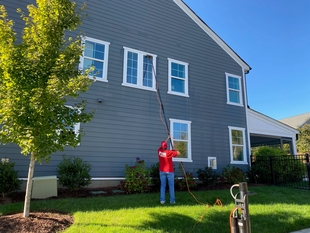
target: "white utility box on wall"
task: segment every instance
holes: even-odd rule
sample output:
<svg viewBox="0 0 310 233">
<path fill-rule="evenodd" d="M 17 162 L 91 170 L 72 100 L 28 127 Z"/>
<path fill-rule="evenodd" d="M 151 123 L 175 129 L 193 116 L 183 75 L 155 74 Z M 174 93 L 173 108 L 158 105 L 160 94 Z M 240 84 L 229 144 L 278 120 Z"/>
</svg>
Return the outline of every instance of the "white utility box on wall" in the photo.
<svg viewBox="0 0 310 233">
<path fill-rule="evenodd" d="M 44 176 L 42 177 L 34 177 L 33 180 L 32 194 L 32 198 L 42 199 L 58 195 L 57 188 L 57 176 Z"/>
</svg>

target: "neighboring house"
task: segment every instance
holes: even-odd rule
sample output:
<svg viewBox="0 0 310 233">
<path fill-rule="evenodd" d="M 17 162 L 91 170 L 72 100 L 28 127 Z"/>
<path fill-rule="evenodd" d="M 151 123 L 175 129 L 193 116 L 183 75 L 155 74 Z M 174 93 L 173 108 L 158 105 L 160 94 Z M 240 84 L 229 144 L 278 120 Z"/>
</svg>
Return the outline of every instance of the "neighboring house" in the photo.
<svg viewBox="0 0 310 233">
<path fill-rule="evenodd" d="M 305 125 L 306 124 L 310 124 L 310 112 L 309 112 L 307 113 L 306 113 L 290 117 L 281 119 L 279 121 L 285 124 L 297 129 Z"/>
<path fill-rule="evenodd" d="M 56 167 L 62 159 L 62 154 L 78 156 L 92 165 L 91 174 L 94 180 L 110 180 L 123 178 L 125 165 L 134 165 L 137 156 L 146 161 L 147 168 L 157 162 L 157 149 L 162 141 L 167 138 L 167 132 L 159 113 L 159 109 L 157 83 L 174 144 L 181 143 L 185 149 L 183 157 L 174 159 L 177 174 L 181 174 L 178 163 L 182 161 L 186 171 L 197 175 L 197 169 L 212 166 L 219 173 L 227 165 L 248 169 L 252 136 L 260 135 L 261 140 L 266 132 L 258 130 L 255 135 L 250 132 L 253 123 L 250 119 L 257 117 L 258 113 L 248 110 L 245 78 L 251 68 L 220 38 L 181 0 L 143 1 L 139 0 L 121 1 L 102 0 L 100 1 L 86 1 L 88 14 L 80 28 L 85 34 L 85 50 L 80 65 L 84 67 L 94 64 L 98 73 L 97 79 L 88 92 L 79 97 L 88 100 L 88 110 L 95 110 L 95 115 L 90 123 L 78 125 L 75 129 L 83 128 L 85 134 L 79 146 L 75 149 L 67 148 L 64 152 L 54 153 L 48 165 L 44 163 L 35 167 L 34 176 L 47 176 L 56 174 Z M 22 178 L 27 177 L 29 158 L 21 155 L 18 146 L 10 144 L 0 147 L 0 158 L 5 157 L 16 163 L 15 167 Z M 16 6 L 25 9 L 26 4 L 34 2 L 33 0 L 2 0 L 11 18 L 16 22 L 15 27 L 18 32 L 23 25 L 16 11 Z M 274 126 L 290 131 L 290 140 L 294 141 L 297 132 L 269 118 Z M 288 135 L 276 135 L 279 139 Z M 74 102 L 68 102 L 69 107 Z M 268 117 L 260 116 L 264 120 Z M 83 1 L 77 1 L 80 5 Z"/>
</svg>

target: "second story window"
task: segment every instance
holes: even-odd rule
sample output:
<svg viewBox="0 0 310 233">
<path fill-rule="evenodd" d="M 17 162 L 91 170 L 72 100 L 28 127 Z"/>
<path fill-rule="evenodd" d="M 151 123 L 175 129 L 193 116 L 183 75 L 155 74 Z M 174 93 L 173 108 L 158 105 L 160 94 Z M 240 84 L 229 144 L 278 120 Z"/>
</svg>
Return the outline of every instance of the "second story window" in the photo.
<svg viewBox="0 0 310 233">
<path fill-rule="evenodd" d="M 168 93 L 188 97 L 188 63 L 183 62 L 168 58 Z"/>
<path fill-rule="evenodd" d="M 243 106 L 242 97 L 241 78 L 242 77 L 226 73 L 226 77 L 227 93 L 227 103 L 229 104 Z"/>
<path fill-rule="evenodd" d="M 149 90 L 155 90 L 156 86 L 155 80 L 156 60 L 156 55 L 124 47 L 124 57 L 123 80 L 123 85 L 133 87 Z"/>
<path fill-rule="evenodd" d="M 89 74 L 90 77 L 95 77 L 97 81 L 107 81 L 108 58 L 109 46 L 110 43 L 92 38 L 88 37 L 85 37 L 84 41 L 83 39 L 84 45 L 84 51 L 80 61 L 81 69 L 85 70 L 91 67 L 94 67 L 94 70 L 90 73 Z"/>
</svg>

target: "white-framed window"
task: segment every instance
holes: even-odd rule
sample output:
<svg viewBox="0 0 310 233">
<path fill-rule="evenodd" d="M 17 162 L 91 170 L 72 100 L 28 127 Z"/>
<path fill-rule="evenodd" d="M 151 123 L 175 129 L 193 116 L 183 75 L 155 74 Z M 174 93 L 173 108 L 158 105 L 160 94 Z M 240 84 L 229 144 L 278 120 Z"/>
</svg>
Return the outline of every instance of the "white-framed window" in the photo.
<svg viewBox="0 0 310 233">
<path fill-rule="evenodd" d="M 188 63 L 168 58 L 168 93 L 171 94 L 183 96 L 188 97 Z"/>
<path fill-rule="evenodd" d="M 70 125 L 65 126 L 64 129 L 58 130 L 57 129 L 57 133 L 61 135 L 64 139 L 65 138 L 67 134 L 68 135 L 74 134 L 77 139 L 80 131 L 80 122 L 74 124 L 69 126 Z M 71 113 L 72 109 L 75 113 L 77 111 L 78 115 L 80 112 L 80 110 L 68 105 L 66 105 L 64 106 L 70 109 L 70 114 L 74 114 L 73 112 Z M 67 124 L 66 123 L 63 119 L 63 124 Z M 81 143 L 77 144 L 80 145 L 80 144 Z"/>
<path fill-rule="evenodd" d="M 125 47 L 124 47 L 124 58 L 123 77 L 123 81 L 122 85 L 132 87 L 138 88 L 142 89 L 155 91 L 156 89 L 155 70 L 156 72 L 156 55 L 148 53 Z"/>
<path fill-rule="evenodd" d="M 217 162 L 216 157 L 208 157 L 208 167 L 209 167 L 215 170 L 216 168 L 217 170 Z"/>
<path fill-rule="evenodd" d="M 229 126 L 229 131 L 230 151 L 230 155 L 231 163 L 240 164 L 245 164 L 247 163 L 246 152 L 245 131 L 245 129 L 244 128 L 234 127 Z"/>
<path fill-rule="evenodd" d="M 173 158 L 174 161 L 177 161 L 192 162 L 191 145 L 191 121 L 188 121 L 176 119 L 170 119 L 170 132 L 171 138 L 174 148 L 174 149 L 178 150 L 181 154 L 180 156 L 176 157 Z"/>
<path fill-rule="evenodd" d="M 108 63 L 109 47 L 110 43 L 100 40 L 88 37 L 84 37 L 83 39 L 84 49 L 82 56 L 80 60 L 80 69 L 85 70 L 91 67 L 94 67 L 94 70 L 88 74 L 90 78 L 91 78 L 95 77 L 96 81 L 108 81 L 107 77 Z"/>
<path fill-rule="evenodd" d="M 227 99 L 227 104 L 237 105 L 239 106 L 243 106 L 242 95 L 241 77 L 239 76 L 227 73 L 226 73 Z"/>
</svg>

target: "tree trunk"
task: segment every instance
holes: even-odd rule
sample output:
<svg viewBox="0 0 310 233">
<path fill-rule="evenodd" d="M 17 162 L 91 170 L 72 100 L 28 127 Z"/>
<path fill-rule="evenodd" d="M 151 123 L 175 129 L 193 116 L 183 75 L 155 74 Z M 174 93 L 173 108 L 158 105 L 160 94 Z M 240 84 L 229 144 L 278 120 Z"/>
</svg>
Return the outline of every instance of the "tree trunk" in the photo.
<svg viewBox="0 0 310 233">
<path fill-rule="evenodd" d="M 23 217 L 25 218 L 29 217 L 30 204 L 32 193 L 32 188 L 33 178 L 35 162 L 35 155 L 32 151 L 31 155 L 29 167 L 28 174 L 28 176 L 26 190 L 25 200 L 24 207 Z"/>
</svg>

